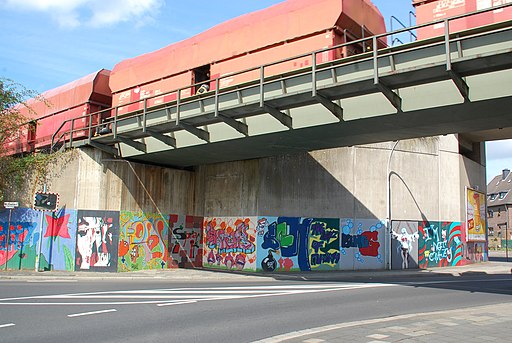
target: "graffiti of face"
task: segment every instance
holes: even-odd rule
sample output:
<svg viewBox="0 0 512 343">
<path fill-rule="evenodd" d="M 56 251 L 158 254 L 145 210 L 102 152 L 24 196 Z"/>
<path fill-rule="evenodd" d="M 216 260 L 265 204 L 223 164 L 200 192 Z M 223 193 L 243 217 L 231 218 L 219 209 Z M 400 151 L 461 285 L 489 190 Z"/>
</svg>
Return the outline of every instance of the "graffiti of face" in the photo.
<svg viewBox="0 0 512 343">
<path fill-rule="evenodd" d="M 86 217 L 79 219 L 77 231 L 77 247 L 78 251 L 81 256 L 81 264 L 80 269 L 90 269 L 90 258 L 92 254 L 92 245 L 94 239 L 93 235 L 95 230 L 96 218 Z"/>
</svg>

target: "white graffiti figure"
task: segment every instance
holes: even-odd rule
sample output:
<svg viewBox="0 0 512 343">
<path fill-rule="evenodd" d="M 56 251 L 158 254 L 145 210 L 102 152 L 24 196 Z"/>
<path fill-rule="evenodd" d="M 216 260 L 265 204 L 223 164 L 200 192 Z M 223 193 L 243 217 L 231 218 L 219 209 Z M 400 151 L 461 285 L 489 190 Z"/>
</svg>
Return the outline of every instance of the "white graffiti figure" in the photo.
<svg viewBox="0 0 512 343">
<path fill-rule="evenodd" d="M 79 221 L 77 233 L 78 234 L 77 243 L 78 252 L 81 256 L 81 260 L 80 269 L 90 269 L 90 267 L 97 266 L 104 267 L 109 266 L 111 257 L 107 247 L 112 243 L 112 234 L 108 229 L 109 225 L 105 223 L 102 218 L 90 217 L 84 217 Z"/>
<path fill-rule="evenodd" d="M 399 246 L 398 248 L 401 254 L 402 258 L 402 269 L 408 269 L 409 252 L 412 247 L 412 243 L 416 241 L 419 237 L 418 232 L 408 233 L 406 227 L 402 227 L 400 233 L 392 232 L 393 238 L 399 242 Z"/>
</svg>

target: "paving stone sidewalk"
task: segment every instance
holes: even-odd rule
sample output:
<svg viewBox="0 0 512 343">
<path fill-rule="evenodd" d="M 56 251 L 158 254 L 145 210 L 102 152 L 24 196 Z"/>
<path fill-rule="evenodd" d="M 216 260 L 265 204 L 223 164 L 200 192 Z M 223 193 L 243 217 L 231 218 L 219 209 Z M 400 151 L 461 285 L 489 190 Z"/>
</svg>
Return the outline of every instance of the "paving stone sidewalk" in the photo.
<svg viewBox="0 0 512 343">
<path fill-rule="evenodd" d="M 352 342 L 376 343 L 399 342 L 434 342 L 438 343 L 467 342 L 512 342 L 512 302 L 495 305 L 490 305 L 452 310 L 422 313 L 343 323 L 294 332 L 261 340 L 256 343 L 275 343 L 279 342 L 294 343 Z"/>
</svg>

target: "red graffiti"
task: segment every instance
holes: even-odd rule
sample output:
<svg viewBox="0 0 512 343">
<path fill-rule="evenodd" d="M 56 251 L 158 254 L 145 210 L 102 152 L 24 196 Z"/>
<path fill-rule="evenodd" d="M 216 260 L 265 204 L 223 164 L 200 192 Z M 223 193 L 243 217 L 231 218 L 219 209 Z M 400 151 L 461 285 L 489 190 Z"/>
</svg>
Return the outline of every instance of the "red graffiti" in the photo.
<svg viewBox="0 0 512 343">
<path fill-rule="evenodd" d="M 379 255 L 378 250 L 380 246 L 380 244 L 378 241 L 378 232 L 376 231 L 367 231 L 360 234 L 368 239 L 368 246 L 359 248 L 360 253 L 365 256 L 371 256 L 376 257 Z"/>
</svg>

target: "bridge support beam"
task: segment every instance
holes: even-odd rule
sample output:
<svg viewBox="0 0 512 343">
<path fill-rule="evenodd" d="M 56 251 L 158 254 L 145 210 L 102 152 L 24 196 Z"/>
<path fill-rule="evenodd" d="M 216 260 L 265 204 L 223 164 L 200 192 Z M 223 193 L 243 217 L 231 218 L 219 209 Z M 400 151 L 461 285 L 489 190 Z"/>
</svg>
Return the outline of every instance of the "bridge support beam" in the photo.
<svg viewBox="0 0 512 343">
<path fill-rule="evenodd" d="M 121 142 L 134 148 L 137 150 L 138 150 L 145 153 L 147 152 L 146 144 L 129 139 L 118 135 L 117 139 Z"/>
<path fill-rule="evenodd" d="M 178 147 L 177 146 L 176 139 L 172 137 L 150 130 L 147 129 L 146 132 L 153 137 L 170 146 L 174 148 Z"/>
<path fill-rule="evenodd" d="M 469 87 L 462 77 L 456 72 L 453 70 L 448 70 L 449 75 L 452 80 L 462 96 L 463 97 L 465 102 L 469 102 L 470 101 L 469 96 Z"/>
<path fill-rule="evenodd" d="M 119 156 L 119 154 L 118 149 L 115 148 L 111 146 L 103 144 L 93 141 L 92 141 L 88 143 L 88 144 L 100 150 L 108 153 L 113 155 L 114 156 Z"/>
<path fill-rule="evenodd" d="M 188 132 L 209 143 L 210 141 L 210 134 L 207 130 L 200 129 L 192 125 L 184 123 L 185 122 L 181 122 L 180 121 L 179 126 Z"/>
<path fill-rule="evenodd" d="M 236 120 L 230 117 L 224 116 L 220 114 L 218 114 L 218 118 L 228 125 L 235 129 L 237 131 L 246 136 L 248 136 L 248 125 L 239 121 Z"/>
<path fill-rule="evenodd" d="M 382 82 L 379 81 L 374 84 L 377 88 L 388 100 L 397 110 L 398 112 L 402 112 L 402 100 L 400 96 L 387 86 L 382 83 Z"/>
<path fill-rule="evenodd" d="M 262 107 L 266 112 L 270 114 L 285 126 L 289 128 L 290 129 L 292 129 L 292 118 L 286 114 L 282 112 L 277 109 L 266 104 L 265 103 Z"/>
<path fill-rule="evenodd" d="M 318 93 L 318 91 L 317 90 L 315 97 L 315 99 L 319 102 L 326 108 L 336 117 L 341 121 L 343 121 L 343 108 L 330 100 L 324 96 Z"/>
</svg>

